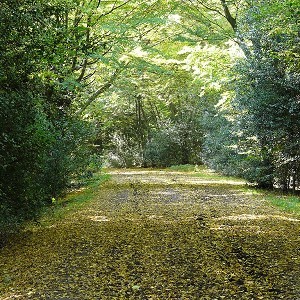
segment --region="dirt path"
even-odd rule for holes
[[[19,238],[0,250],[0,299],[47,299],[51,300],[126,299],[178,299],[300,299],[300,223],[298,219],[268,206],[260,195],[254,195],[239,182],[215,178],[198,178],[192,174],[158,171],[119,171],[112,172],[112,180],[95,192],[95,197],[80,210],[70,214],[64,219],[48,227],[42,227],[23,233]]]

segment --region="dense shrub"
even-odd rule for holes
[[[10,220],[35,218],[44,205],[51,203],[51,198],[56,197],[62,193],[75,175],[82,171],[89,153],[88,144],[90,132],[84,123],[63,117],[52,122],[43,111],[41,103],[42,99],[30,92],[24,91],[1,93],[0,98],[1,107],[0,114],[1,133],[2,137],[0,143],[0,154],[1,164],[0,168],[1,216],[1,223]]]
[[[252,144],[248,144],[248,154],[247,161],[253,171],[247,173],[260,185],[272,186],[276,184],[283,188],[296,188],[295,184],[299,181],[300,154],[299,150],[300,132],[300,107],[299,103],[300,87],[300,72],[298,60],[299,48],[295,45],[299,44],[299,29],[294,2],[288,0],[280,2],[275,0],[267,5],[263,3],[249,10],[245,17],[244,23],[241,24],[241,31],[245,39],[252,42],[252,50],[248,57],[238,65],[239,80],[237,86],[237,96],[234,105],[241,115],[239,125],[241,133],[242,144],[252,137]],[[280,13],[278,20],[282,20],[270,26],[270,22],[275,12]],[[283,28],[280,22],[284,23]]]
[[[55,68],[54,64],[60,64],[59,59],[63,60],[65,53],[56,53],[56,35],[61,24],[57,21],[66,7],[61,3],[41,3],[37,6],[30,1],[21,1],[13,0],[0,3],[0,30],[6,34],[0,36],[0,159],[1,163],[0,168],[0,227],[10,224],[16,224],[28,219],[36,219],[43,206],[51,203],[51,199],[61,194],[68,186],[73,177],[81,171],[89,153],[88,146],[92,133],[84,122],[73,116],[69,107],[70,99],[75,95],[60,84],[62,80],[57,81],[49,75]],[[56,14],[58,19],[52,18]]]
[[[145,147],[144,154],[144,165],[154,167],[156,166],[163,167],[174,165],[189,164],[197,164],[201,163],[200,153],[202,146],[202,128],[197,121],[197,119],[191,120],[197,124],[192,124],[184,120],[180,123],[167,122],[159,127],[159,130],[154,130]]]
[[[179,136],[177,131],[173,128],[169,127],[154,133],[152,137],[145,147],[144,158],[144,163],[146,166],[157,167],[164,167],[173,165],[180,164],[182,151],[181,150]]]
[[[207,160],[214,167],[225,173],[236,173],[263,187],[271,187],[276,186],[285,189],[298,187],[300,174],[300,104],[299,100],[300,88],[299,47],[299,23],[296,18],[300,8],[292,0],[280,1],[274,0],[267,3],[262,1],[248,9],[239,23],[239,36],[248,48],[244,56],[235,67],[235,78],[236,96],[232,104],[231,111],[221,119],[217,117],[212,121],[215,125],[209,132],[205,143]],[[278,18],[274,21],[274,15],[278,14]]]

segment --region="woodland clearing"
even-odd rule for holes
[[[73,209],[60,218],[29,227],[9,241],[0,251],[0,299],[49,299],[53,300],[98,299],[178,299],[300,299],[300,220],[297,216],[283,212],[268,203],[263,194],[246,186],[245,182],[218,176],[208,172],[200,176],[193,172],[180,172],[167,170],[119,169],[110,171],[111,180],[92,190],[92,198],[77,209]]]

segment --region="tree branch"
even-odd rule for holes
[[[210,11],[213,11],[219,14],[224,17],[225,17],[219,10],[209,6],[204,3],[203,2],[203,1],[196,0],[198,1],[196,2],[205,8]],[[189,1],[192,3],[192,1],[190,0]]]
[[[119,70],[116,70],[108,81],[91,95],[86,102],[75,114],[75,116],[77,116],[81,115],[90,104],[94,101],[103,93],[110,88],[116,79],[119,75],[121,73],[122,69],[117,69]]]
[[[226,20],[228,21],[232,28],[235,33],[237,29],[237,27],[236,18],[234,18],[229,10],[228,6],[226,2],[226,0],[220,0],[224,10]]]
[[[132,1],[133,0],[129,0],[125,1],[125,2],[118,5],[117,6],[115,5],[108,11],[104,13],[100,16],[100,18],[110,14],[114,11],[124,6]]]

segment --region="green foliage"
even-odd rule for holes
[[[178,164],[199,163],[201,162],[199,157],[201,144],[201,128],[194,126],[190,123],[184,123],[187,119],[183,119],[181,123],[175,121],[174,123],[170,122],[160,125],[158,130],[153,131],[152,136],[151,134],[145,147],[144,154],[144,164],[147,166],[165,167]],[[186,118],[187,116],[182,117]]]
[[[299,6],[296,0],[248,1],[166,1],[162,0],[144,1],[40,1],[3,0],[0,5],[1,32],[6,33],[0,36],[0,157],[2,164],[0,168],[1,223],[37,218],[39,211],[72,186],[84,181],[105,162],[117,167],[140,166],[165,166],[206,162],[214,169],[229,175],[241,176],[262,186],[270,187],[275,185],[284,189],[297,188],[300,181],[300,170],[299,41]],[[228,39],[235,37],[245,56]],[[239,62],[234,69],[231,68],[239,57]]]
[[[160,126],[160,130],[154,133],[147,144],[145,148],[144,158],[146,166],[150,166],[163,167],[169,166],[180,163],[182,160],[182,152],[180,143],[179,134],[175,127],[170,124],[164,126]]]
[[[204,105],[198,94],[198,82],[194,81],[187,62],[182,61],[183,66],[179,66],[182,62],[166,59],[161,55],[153,57],[151,53],[136,49],[136,55],[143,56],[143,59],[153,63],[137,75],[135,69],[127,69],[123,72],[124,77],[118,79],[112,93],[107,93],[104,99],[94,104],[90,111],[95,118],[101,118],[101,134],[100,138],[104,153],[110,163],[115,166],[131,166],[135,165],[154,166],[168,166],[172,164],[189,163],[199,163],[203,132],[200,121]],[[154,61],[157,66],[154,70],[152,66]],[[178,45],[178,51],[182,46]]]
[[[68,88],[61,85],[66,72],[65,64],[73,55],[66,51],[58,41],[65,36],[65,25],[64,20],[66,13],[73,7],[67,2],[42,2],[36,6],[30,1],[3,1],[0,6],[1,21],[0,30],[7,33],[0,37],[1,52],[0,65],[1,82],[0,95],[0,130],[1,134],[0,151],[1,164],[0,169],[1,216],[0,227],[5,230],[27,219],[36,219],[40,211],[67,188],[72,178],[82,170],[89,152],[87,146],[90,142],[92,134],[86,123],[71,116],[70,104],[74,93]]]
[[[21,212],[26,217],[32,217],[43,200],[40,184],[36,182],[42,171],[40,164],[42,160],[41,156],[47,152],[49,135],[46,122],[43,118],[43,116],[33,104],[32,108],[32,102],[37,102],[31,92],[19,92],[1,93],[1,130],[2,136],[0,152],[1,162],[0,176],[1,180],[0,188],[1,192],[1,221],[4,222],[9,218],[15,219]],[[35,126],[38,122],[43,122],[44,128]]]
[[[24,92],[2,93],[1,103],[9,103],[9,105],[2,105],[1,118],[2,140],[0,144],[0,156],[2,162],[0,172],[1,183],[0,187],[1,193],[1,225],[9,221],[35,218],[44,205],[50,203],[50,199],[59,195],[68,185],[71,179],[82,170],[89,152],[87,146],[91,132],[84,123],[63,118],[54,122],[49,119],[39,104],[41,99],[34,99],[32,93]]]
[[[181,40],[190,42],[207,41],[212,44],[218,44],[228,40],[230,37],[234,37],[234,31],[232,27],[233,24],[230,24],[224,11],[224,6],[226,6],[233,17],[237,16],[239,10],[245,5],[244,1],[228,1],[210,0],[192,1],[185,0],[176,2],[178,3],[177,11],[183,18],[182,22],[178,26],[178,31],[176,36],[176,40],[180,39]]]
[[[206,135],[204,140],[202,153],[204,162],[211,168],[226,175],[237,176],[241,175],[243,156],[238,153],[236,145],[238,137],[232,122],[227,118],[231,115],[231,111],[222,111],[218,112],[215,108],[206,113],[203,119],[203,125]]]
[[[237,174],[263,187],[271,187],[276,186],[283,189],[296,188],[299,180],[299,142],[300,138],[299,129],[299,79],[298,52],[297,48],[299,27],[297,21],[296,12],[293,1],[269,1],[253,2],[251,6],[245,9],[238,22],[238,36],[246,57],[240,59],[234,70],[236,95],[235,100],[231,102],[231,109],[224,114],[224,110],[217,114],[222,118],[215,118],[216,123],[208,131],[205,154],[211,166],[227,174]]]
[[[274,1],[267,5],[263,3],[248,11],[246,22],[251,29],[240,28],[245,38],[252,42],[251,53],[244,62],[239,65],[239,81],[238,90],[235,106],[241,113],[240,129],[242,133],[242,141],[252,137],[253,145],[248,144],[248,163],[252,164],[252,175],[259,184],[271,186],[277,184],[284,189],[293,188],[298,180],[299,160],[299,142],[300,138],[299,125],[299,77],[299,68],[295,67],[297,59],[296,57],[287,63],[285,54],[296,49],[298,31],[297,30],[295,17],[289,11],[281,11],[283,2]],[[288,26],[283,28],[275,20],[271,27],[269,22],[273,21],[272,10],[280,10],[279,18]],[[289,1],[284,1],[284,6],[288,5]],[[258,11],[264,16],[263,21]]]
[[[94,136],[89,124],[82,121],[76,120],[70,118],[56,122],[55,140],[52,144],[49,152],[45,159],[43,169],[43,179],[44,185],[48,185],[48,191],[49,197],[52,196],[56,197],[70,185],[72,181],[76,180],[86,172],[93,150],[91,146]]]
[[[273,195],[266,195],[266,199],[270,204],[283,210],[289,213],[293,213],[299,215],[300,215],[300,198],[297,196],[281,195],[283,196]]]

